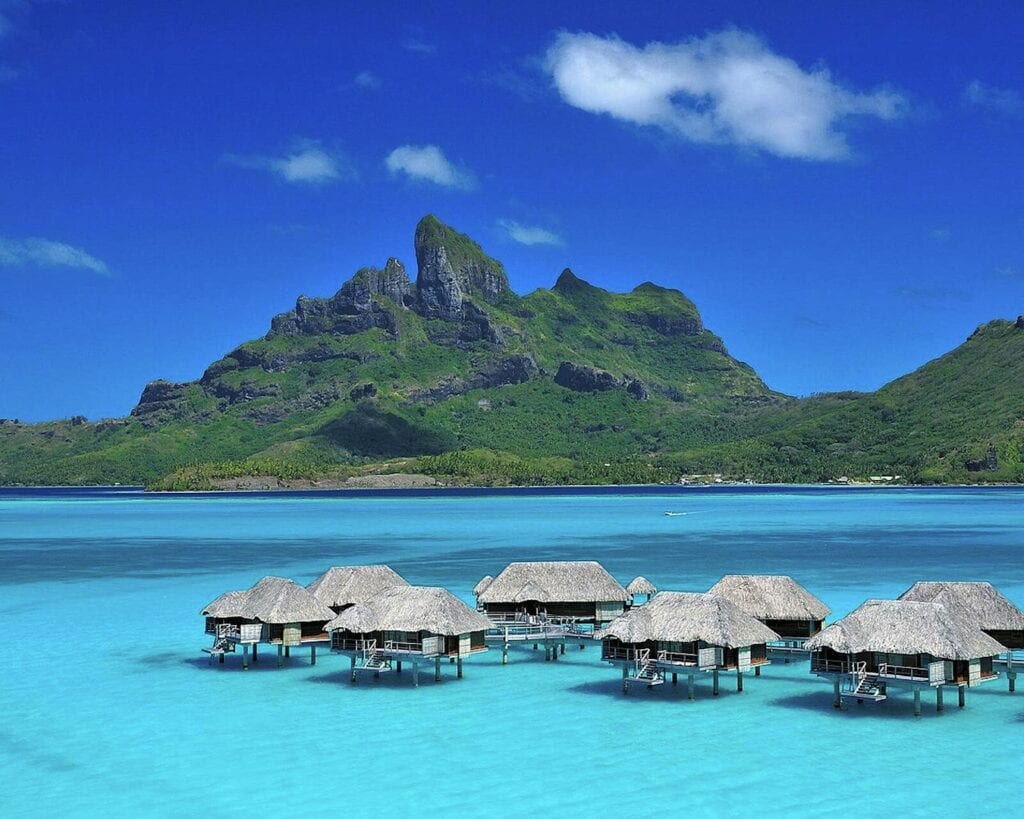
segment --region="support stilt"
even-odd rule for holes
[[[1007,677],[1008,675],[1008,690],[1010,693],[1014,693],[1016,688],[1016,672],[1012,671],[1009,671]]]
[[[462,680],[463,676],[463,660],[460,655],[457,660],[457,678]]]
[[[965,707],[966,701],[966,687],[961,685],[962,686],[958,686],[958,707],[962,708]]]
[[[671,679],[672,685],[676,685],[677,683],[677,672],[673,672],[672,674],[672,678]]]
[[[583,642],[581,641],[579,644],[579,650],[582,651],[585,649],[585,646]]]
[[[695,695],[694,676],[692,673],[688,675],[687,685],[688,687],[688,700],[695,700]]]
[[[435,659],[435,682],[441,682],[441,664],[440,657]]]
[[[913,702],[914,716],[919,718],[921,715],[921,706],[920,689],[915,687],[913,694],[914,694]]]
[[[502,665],[508,665],[508,656],[509,644],[504,642],[502,649]]]
[[[396,660],[396,673],[401,674],[402,672],[402,661],[400,660]]]
[[[533,643],[532,649],[533,651],[537,651],[538,649],[538,643]]]
[[[622,669],[622,677],[624,680],[627,679],[628,675],[628,665],[624,663],[623,662]]]
[[[841,708],[841,684],[838,676],[834,678],[833,685],[834,696],[833,703],[833,707],[837,709]]]
[[[311,644],[310,649],[310,665],[316,665],[316,646]]]
[[[713,696],[719,696],[719,671],[716,667],[713,671]]]
[[[737,692],[743,692],[743,672],[737,669],[736,688]]]
[[[284,647],[280,643],[277,647],[277,651],[278,655],[277,660],[277,667],[279,668],[283,666],[283,657]]]
[[[353,655],[351,658],[351,682],[354,684],[357,680],[356,661],[356,657]]]
[[[565,643],[563,640],[560,645],[560,654],[563,655],[565,654]]]
[[[754,672],[757,677],[761,676],[761,666],[756,666]]]
[[[413,687],[419,687],[419,667],[418,662],[414,661],[413,666]]]
[[[254,643],[252,645],[252,660],[253,664],[258,663],[258,644]]]
[[[290,646],[286,645],[284,648],[284,656],[286,657],[290,657]]]
[[[943,688],[941,685],[936,687],[936,711],[940,713],[944,711],[943,696]]]
[[[226,654],[222,653],[219,656],[219,662],[220,664],[224,664],[225,660],[225,655]]]
[[[456,658],[454,657],[449,657],[449,664],[453,664],[456,662]]]
[[[248,654],[248,648],[249,648],[247,644],[243,644],[243,653],[242,670],[248,670],[249,665]]]
[[[559,654],[559,647],[558,643],[554,643],[551,647],[551,657],[552,661],[557,661]]]

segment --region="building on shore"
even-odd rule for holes
[[[943,710],[943,690],[948,687],[957,689],[959,707],[965,706],[966,689],[994,679],[998,676],[993,666],[996,657],[1007,650],[1004,646],[939,603],[902,600],[868,600],[854,611],[807,641],[806,647],[811,653],[811,672],[832,681],[834,692],[833,705],[839,709],[845,699],[882,701],[886,699],[891,688],[907,688],[913,691],[915,715],[920,715],[921,690],[935,689],[937,710]]]
[[[825,619],[830,613],[830,609],[820,600],[788,576],[776,575],[726,575],[709,589],[708,593],[726,598],[779,634],[781,639],[768,647],[773,651],[784,654],[788,652],[801,652],[807,639],[821,631]]]
[[[559,622],[598,627],[620,616],[631,601],[631,596],[599,563],[592,561],[553,561],[549,562],[512,562],[485,587],[478,597],[480,609],[499,626],[504,621],[515,621],[527,617],[535,617],[548,622]]]
[[[463,678],[463,659],[487,650],[485,635],[491,624],[488,619],[442,588],[403,585],[387,588],[369,600],[350,606],[326,624],[333,651],[350,657],[353,683],[360,672],[372,672],[376,678],[383,672],[402,672],[403,662],[412,662],[413,686],[418,685],[420,663],[433,660],[435,668],[435,681],[441,680],[441,661],[446,658],[457,664],[457,678]]]
[[[206,632],[214,636],[214,645],[206,652],[224,662],[225,653],[234,653],[240,645],[243,655],[242,669],[248,668],[248,651],[252,648],[254,662],[258,662],[258,644],[277,645],[279,668],[283,663],[283,658],[290,655],[291,647],[309,645],[311,662],[315,665],[317,644],[326,642],[328,638],[323,626],[334,617],[334,612],[306,589],[290,579],[267,576],[247,590],[229,592],[218,597],[200,612],[206,619]]]
[[[649,602],[657,590],[653,583],[642,576],[637,576],[626,586],[626,590],[630,596],[630,605],[638,605],[637,596],[644,595],[644,602]]]
[[[352,605],[368,601],[386,589],[396,586],[409,586],[408,582],[387,565],[368,565],[366,566],[340,566],[330,568],[306,587],[315,597],[328,606],[337,614]]]
[[[714,695],[719,694],[719,674],[723,671],[736,671],[737,691],[743,691],[743,673],[769,663],[766,644],[779,639],[778,634],[725,598],[703,593],[663,592],[656,594],[647,604],[630,610],[595,635],[602,641],[602,659],[621,666],[624,691],[628,691],[631,682],[636,681],[652,686],[664,683],[669,673],[674,685],[680,672],[687,675],[689,699],[694,698],[694,677],[697,672],[712,673]]]

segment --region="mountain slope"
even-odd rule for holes
[[[362,268],[331,298],[299,298],[293,310],[274,317],[266,337],[243,344],[210,366],[196,382],[148,384],[130,418],[91,424],[82,421],[0,427],[0,481],[8,483],[150,482],[180,467],[203,462],[257,457],[275,471],[300,465],[303,472],[361,466],[370,461],[479,447],[584,460],[632,457],[666,452],[679,446],[733,440],[763,409],[789,400],[768,390],[752,369],[730,357],[720,339],[704,328],[695,306],[679,292],[644,283],[626,295],[607,293],[564,271],[552,290],[541,290],[522,298],[510,291],[504,268],[469,238],[428,215],[418,224],[414,242],[418,270],[414,283],[396,258],[379,268]]]

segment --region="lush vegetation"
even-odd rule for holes
[[[286,479],[343,478],[386,462],[389,468],[432,475],[448,483],[509,484],[671,483],[687,476],[721,476],[725,479],[797,482],[889,476],[916,482],[1024,481],[1024,328],[1002,320],[982,327],[961,347],[871,394],[830,394],[799,401],[770,391],[750,367],[732,358],[719,338],[705,328],[695,305],[681,293],[646,283],[623,295],[600,290],[565,270],[554,287],[520,298],[509,292],[491,302],[474,298],[477,325],[426,317],[414,308],[374,293],[372,319],[332,300],[305,300],[322,313],[303,328],[247,342],[210,366],[201,380],[150,392],[131,418],[94,423],[78,419],[33,425],[0,422],[0,484],[142,483],[164,489],[208,488],[221,480],[261,474]],[[455,269],[504,271],[471,240],[429,216],[421,222],[416,244],[442,243]],[[601,388],[556,383],[555,376],[564,361],[607,379]],[[625,389],[633,380],[643,385],[642,391]],[[492,334],[477,331],[483,320]]]

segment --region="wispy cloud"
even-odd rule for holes
[[[377,75],[368,70],[359,72],[355,77],[353,81],[357,87],[367,90],[375,90],[381,87],[382,81]]]
[[[431,43],[415,38],[408,38],[402,42],[402,47],[411,52],[423,55],[431,55],[435,54],[437,50],[437,46]]]
[[[937,286],[912,286],[908,285],[895,288],[893,292],[898,296],[912,301],[923,302],[936,302],[949,301],[966,302],[972,300],[972,295],[963,289]]]
[[[394,175],[403,174],[412,179],[430,182],[439,186],[467,190],[476,188],[476,178],[469,170],[454,164],[447,159],[441,149],[435,145],[403,145],[393,150],[385,159],[386,168]]]
[[[907,107],[903,95],[889,88],[879,88],[864,92],[847,89],[835,82],[826,67],[804,70],[794,60],[771,51],[765,42],[755,35],[732,29],[675,44],[653,42],[639,48],[615,36],[602,36],[586,33],[561,33],[547,52],[545,66],[564,102],[581,109],[638,125],[658,128],[682,139],[697,143],[739,145],[780,156],[808,160],[842,160],[851,153],[842,125],[852,116],[894,121]]]
[[[1003,265],[998,267],[997,267],[992,271],[995,276],[1002,278],[1020,278],[1024,274],[1019,267],[1008,265]]]
[[[0,267],[33,267],[49,269],[58,268],[69,268],[89,271],[104,276],[112,275],[106,263],[82,249],[65,243],[34,237],[20,239],[0,237]]]
[[[946,228],[934,228],[929,231],[929,237],[938,242],[946,242],[951,238],[952,234],[950,230]]]
[[[827,322],[809,315],[801,314],[795,316],[795,322],[799,325],[807,328],[811,328],[815,329],[822,328],[827,326]]]
[[[1017,91],[988,85],[974,79],[965,89],[962,96],[963,104],[984,108],[1002,114],[1016,117],[1024,114],[1024,100]]]
[[[327,149],[319,141],[304,139],[295,141],[291,149],[280,156],[225,154],[224,160],[240,167],[267,171],[290,183],[320,186],[354,179],[356,175],[354,168],[340,151]]]
[[[511,219],[499,219],[497,224],[507,235],[511,239],[516,242],[527,246],[542,245],[560,246],[564,244],[563,238],[554,232],[543,227],[526,225]]]

